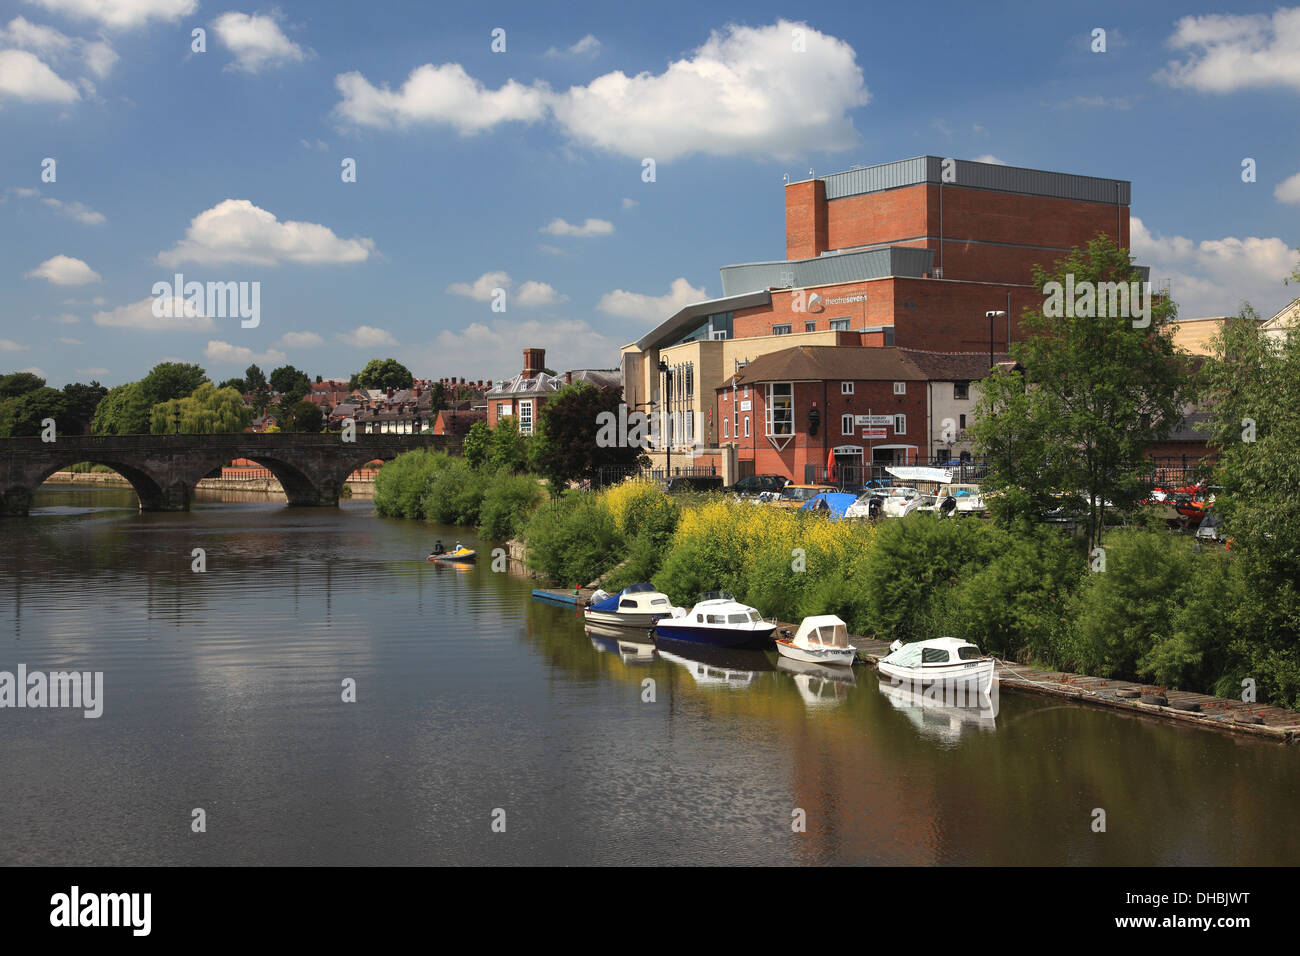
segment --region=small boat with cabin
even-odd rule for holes
[[[765,620],[756,609],[738,602],[730,592],[722,591],[704,592],[691,610],[676,608],[671,616],[660,619],[655,624],[656,638],[721,647],[767,644],[776,628],[776,624]]]
[[[593,594],[583,612],[586,623],[646,629],[651,627],[660,619],[669,615],[675,610],[667,596],[655,590],[651,584],[642,582],[630,585],[616,594],[611,595],[600,590]]]
[[[777,650],[784,657],[803,662],[828,665],[851,666],[856,658],[856,649],[849,643],[845,622],[833,615],[818,615],[804,618],[794,636],[789,638],[787,630],[776,641]]]
[[[991,656],[987,656],[974,644],[952,637],[942,637],[891,647],[891,653],[879,661],[878,669],[881,674],[899,681],[922,687],[937,683],[968,686],[980,693],[986,693],[990,690],[994,676],[995,662]]]

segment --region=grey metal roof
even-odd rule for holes
[[[767,288],[803,288],[896,276],[922,277],[931,271],[934,250],[923,248],[890,246],[873,249],[830,253],[812,259],[750,263],[725,266],[720,269],[724,295],[733,295]]]
[[[685,306],[675,314],[632,344],[642,350],[661,347],[666,343],[670,344],[690,330],[698,320],[712,314],[770,304],[771,298],[765,287],[758,287],[737,295],[725,294],[722,298],[707,300]]]
[[[1032,195],[1125,205],[1131,202],[1131,181],[1077,175],[957,159],[953,185]],[[831,200],[923,183],[941,183],[943,157],[926,156],[854,169],[817,178],[826,182],[826,199]]]

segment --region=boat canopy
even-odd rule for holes
[[[717,590],[715,591],[706,591],[701,593],[696,603],[702,603],[708,601],[735,601],[734,595],[730,591]]]
[[[627,594],[653,592],[655,591],[654,586],[647,582],[631,584],[624,588],[622,593]]]
[[[828,512],[831,520],[837,520],[844,517],[846,510],[858,499],[852,494],[836,492],[823,492],[806,502],[800,507],[799,511],[817,511]]]
[[[904,481],[917,481],[947,484],[952,482],[952,470],[923,466],[887,466],[885,470],[894,477]]]
[[[807,616],[802,620],[794,639],[796,644],[801,643],[843,648],[849,646],[846,623],[834,615]]]
[[[945,663],[980,659],[982,655],[977,646],[966,641],[951,637],[941,637],[907,644],[886,656],[883,661],[901,667],[915,668],[924,664]],[[966,649],[974,650],[974,655],[970,654]]]

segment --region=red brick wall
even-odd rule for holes
[[[920,455],[926,455],[926,384],[922,381],[908,381],[906,396],[893,395],[893,381],[855,381],[855,395],[841,395],[839,379],[822,383],[794,383],[794,437],[782,450],[776,449],[765,435],[765,388],[761,385],[751,386],[752,411],[739,413],[740,437],[722,438],[721,419],[734,415],[730,388],[719,389],[716,398],[717,441],[737,444],[738,461],[753,462],[753,474],[779,474],[802,484],[807,464],[824,469],[829,448],[854,444],[863,447],[865,461],[871,446],[890,444],[916,445]],[[868,440],[861,438],[861,427],[856,427],[854,436],[841,435],[841,414],[869,414],[907,415],[906,433],[896,436],[892,427],[887,428],[887,438]],[[807,432],[809,412],[815,405],[820,411],[821,419],[817,434],[810,437]],[[750,415],[750,437],[744,438],[743,418]],[[743,387],[736,392],[737,402],[744,402]]]
[[[838,249],[882,243],[895,243],[899,240],[938,234],[937,206],[934,207],[934,220],[932,228],[928,223],[931,212],[926,183],[897,189],[833,200],[826,203],[826,214],[828,249]]]
[[[830,248],[827,244],[827,205],[825,197],[825,183],[821,179],[787,185],[785,189],[786,215],[786,259],[813,258]]]

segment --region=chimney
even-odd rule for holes
[[[538,348],[523,348],[524,363],[523,374],[525,378],[533,378],[545,369],[545,350]]]
[[[386,397],[391,400],[393,393],[393,388],[389,386],[386,390]]]
[[[565,384],[568,385],[572,384],[572,370],[565,371]]]

